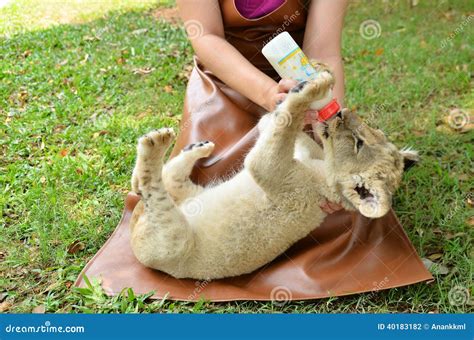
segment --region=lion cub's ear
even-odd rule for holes
[[[408,170],[409,169],[417,163],[419,162],[420,158],[418,152],[418,151],[412,149],[408,147],[409,148],[404,148],[400,150],[400,154],[402,155],[404,163],[404,171]]]

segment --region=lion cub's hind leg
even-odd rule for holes
[[[132,250],[139,261],[146,266],[165,271],[176,276],[181,274],[176,271],[189,254],[193,244],[192,232],[185,217],[170,197],[165,189],[162,179],[163,158],[174,137],[173,129],[161,129],[152,132],[139,139],[137,150],[137,159],[132,181],[133,189],[142,196],[143,208],[141,215],[136,218],[132,231],[131,240]]]
[[[134,170],[132,176],[132,190],[143,196],[145,190],[148,196],[151,187],[156,181],[161,182],[161,172],[163,164],[163,158],[175,135],[172,129],[168,128],[164,128],[159,130],[151,132],[140,138],[137,147],[137,158]]]
[[[203,142],[194,143],[187,146],[175,157],[167,162],[164,167],[162,175],[165,188],[178,205],[179,204],[186,199],[197,195],[204,190],[202,186],[193,183],[189,177],[191,173],[196,161],[201,158],[208,157],[214,149],[214,144],[209,141],[201,141]]]

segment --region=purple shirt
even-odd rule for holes
[[[253,19],[261,17],[272,12],[282,5],[286,1],[284,0],[235,0],[235,6],[242,16],[248,19]]]

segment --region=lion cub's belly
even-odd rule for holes
[[[230,181],[210,189],[195,197],[194,204],[202,210],[193,216],[188,216],[188,220],[195,233],[195,255],[188,260],[192,263],[187,267],[195,271],[192,276],[198,276],[202,273],[213,273],[212,278],[231,276],[250,272],[269,262],[279,255],[321,223],[323,216],[319,219],[318,214],[319,207],[313,190],[307,190],[302,187],[292,190],[278,199],[270,201],[260,187],[256,184],[248,173],[244,170]],[[186,215],[186,204],[180,207]]]

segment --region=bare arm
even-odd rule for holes
[[[277,101],[285,97],[286,93],[296,82],[292,80],[284,79],[277,83],[255,67],[230,44],[225,39],[222,18],[218,0],[177,0],[180,15],[188,30],[188,36],[196,54],[204,65],[209,69],[220,79],[230,87],[264,108],[268,111],[272,111]],[[343,94],[342,67],[342,62],[340,62],[340,71],[337,71],[337,62],[332,62],[317,53],[315,47],[311,48],[312,43],[311,35],[305,35],[305,46],[309,46],[306,51],[311,58],[318,58],[330,64],[334,69]],[[321,207],[328,213],[338,209],[337,205],[327,203]],[[315,18],[310,26],[306,26],[311,30],[315,30]],[[319,46],[320,42],[316,41],[318,48],[324,48],[324,43]],[[313,5],[312,12],[316,11]],[[340,49],[338,53],[340,60]],[[328,2],[331,0],[322,0]]]
[[[218,0],[177,0],[180,15],[188,32],[188,36],[196,54],[202,63],[227,85],[264,108],[270,112],[273,108],[273,104],[271,99],[278,93],[278,86],[276,82],[254,66],[229,43],[225,39],[222,18]]]
[[[345,12],[348,4],[348,0],[313,0],[310,5],[303,44],[303,50],[308,57],[328,64],[335,74],[336,82],[334,90],[334,94],[341,106],[344,106],[344,75],[341,51],[341,39]]]
[[[345,11],[349,0],[313,0],[310,5],[303,44],[303,50],[308,57],[328,64],[335,74],[336,82],[334,89],[334,96],[342,107],[344,107],[344,74],[341,51],[341,42]],[[327,213],[332,213],[343,208],[341,205],[330,202],[327,202],[320,207]]]

